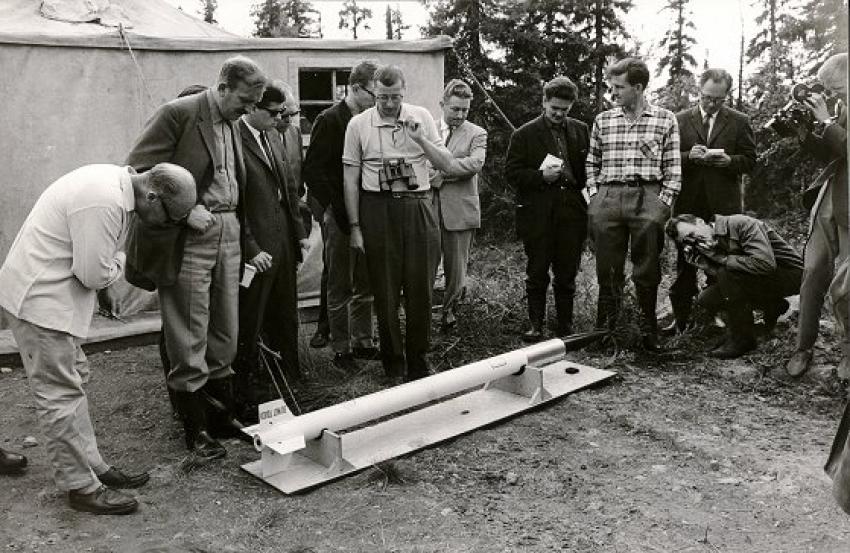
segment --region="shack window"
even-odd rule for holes
[[[300,124],[302,133],[310,134],[313,123],[320,112],[344,98],[351,69],[299,69]]]

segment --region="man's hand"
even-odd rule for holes
[[[198,204],[193,207],[187,218],[187,225],[194,230],[202,233],[207,231],[215,222],[215,217],[212,213],[208,211],[204,205]]]
[[[707,148],[705,145],[699,144],[694,144],[688,154],[688,158],[695,161],[700,161],[704,160],[706,154]]]
[[[545,182],[552,183],[556,181],[560,178],[561,174],[561,166],[557,165],[551,165],[549,166],[545,166],[542,170],[542,176]]]
[[[262,251],[251,259],[249,263],[255,267],[256,267],[257,271],[261,273],[271,268],[273,259],[271,255],[266,252]]]
[[[417,143],[421,142],[424,138],[424,128],[420,121],[412,116],[410,116],[402,122],[409,136]]]
[[[728,167],[731,163],[731,157],[724,152],[717,154],[706,154],[703,159],[703,163],[710,166],[717,167]]]
[[[712,246],[698,242],[693,247],[699,254],[714,263],[721,266],[726,266],[727,255],[714,249]]]
[[[359,226],[351,226],[350,238],[349,242],[351,248],[360,253],[365,255],[365,251],[362,233]]]
[[[826,123],[830,122],[832,118],[829,112],[824,96],[820,94],[812,94],[804,100],[804,104],[807,106],[814,116],[819,122]]]

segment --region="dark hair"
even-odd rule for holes
[[[378,67],[374,75],[374,79],[385,86],[391,86],[400,81],[403,88],[406,84],[404,74],[398,66],[392,65],[383,65]]]
[[[545,84],[543,88],[544,100],[549,100],[554,97],[572,102],[576,100],[578,93],[578,87],[568,77],[562,76],[554,78]]]
[[[699,84],[701,88],[709,79],[716,82],[724,81],[727,85],[727,94],[732,89],[733,83],[733,79],[730,73],[723,69],[717,68],[709,68],[704,71],[700,77]]]
[[[260,100],[257,104],[258,107],[266,107],[274,103],[282,103],[286,101],[286,93],[288,86],[283,81],[275,80],[266,84],[266,87]]]
[[[453,96],[463,99],[472,99],[473,95],[471,87],[464,81],[460,79],[453,79],[445,86],[443,94],[443,100],[447,100]]]
[[[193,95],[204,92],[209,88],[206,85],[194,84],[186,87],[178,94],[177,98],[180,98]]]
[[[627,74],[627,82],[633,86],[639,84],[643,85],[644,89],[648,86],[649,78],[649,71],[645,62],[637,58],[630,57],[619,60],[607,68],[606,73],[607,77],[617,76],[623,74]]]
[[[368,83],[375,79],[375,73],[379,66],[379,62],[377,60],[369,59],[364,60],[360,60],[352,67],[348,82],[349,86],[356,84],[363,88],[367,87]]]
[[[258,87],[266,84],[266,78],[259,66],[252,60],[244,56],[236,56],[226,60],[220,69],[219,82],[225,84],[228,88],[232,90],[238,87],[239,82],[243,82],[250,87]]]
[[[677,241],[678,237],[677,225],[680,223],[696,224],[698,219],[694,214],[680,214],[668,220],[665,224],[665,232],[672,240]]]

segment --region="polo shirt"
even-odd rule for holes
[[[397,122],[412,116],[421,122],[426,139],[439,148],[443,145],[435,123],[430,113],[423,107],[402,103],[398,119],[388,120],[382,118],[374,106],[352,117],[346,129],[342,160],[344,164],[361,168],[361,190],[373,192],[380,191],[378,171],[382,168],[382,159],[402,158],[412,165],[418,187],[414,190],[423,191],[430,189],[428,170],[429,163],[422,148],[409,136],[406,128]],[[397,186],[395,190],[408,190]]]

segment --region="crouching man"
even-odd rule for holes
[[[698,306],[712,313],[722,311],[727,314],[727,337],[724,343],[710,352],[711,356],[721,358],[736,358],[756,348],[753,319],[753,308],[763,311],[766,331],[772,330],[779,316],[787,310],[788,304],[785,298],[799,293],[804,260],[786,241],[764,222],[745,215],[715,216],[712,224],[690,214],[681,214],[667,221],[665,232],[681,247],[688,263],[704,270],[716,279],[714,283],[700,293],[696,301]]]
[[[106,288],[122,275],[126,259],[121,249],[133,212],[146,224],[155,226],[175,224],[186,218],[196,202],[195,183],[191,174],[179,166],[163,163],[142,174],[136,174],[132,168],[109,165],[89,165],[68,173],[49,186],[39,198],[20,230],[0,271],[0,306],[5,310],[22,359],[36,404],[36,412],[57,486],[68,494],[69,505],[74,509],[97,514],[126,514],[137,510],[137,500],[113,489],[139,487],[148,481],[148,473],[127,474],[105,462],[98,451],[84,388],[89,376],[89,366],[80,345],[88,333],[96,300],[96,290]]]

